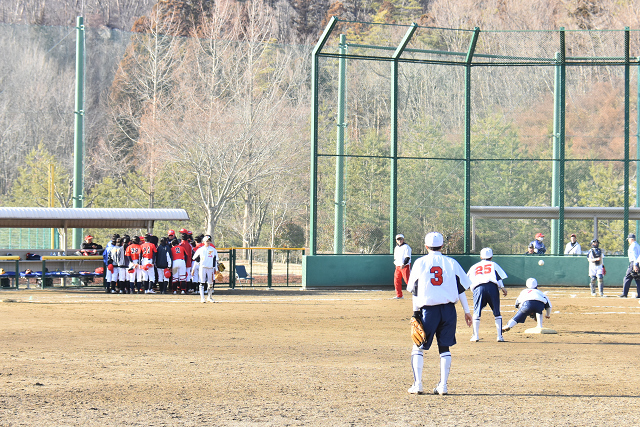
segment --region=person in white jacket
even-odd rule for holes
[[[408,282],[410,274],[411,254],[411,248],[404,240],[404,235],[399,233],[396,237],[396,243],[397,245],[394,249],[394,263],[395,267],[394,276],[394,286],[396,293],[395,299],[403,299],[402,284],[403,278],[406,284]]]
[[[203,245],[193,254],[193,260],[199,262],[199,290],[202,303],[209,302],[214,302],[211,297],[214,291],[214,276],[218,269],[218,255],[217,251],[213,245],[211,245],[211,236],[206,236],[202,239]],[[207,298],[205,302],[205,295],[204,297],[205,287],[205,282],[207,285]]]

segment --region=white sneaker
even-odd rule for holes
[[[178,292],[174,291],[173,294],[176,295],[177,293]]]
[[[413,386],[408,389],[408,393],[413,394],[421,394],[423,393],[423,389],[422,384],[415,385],[415,383]]]
[[[116,292],[115,290],[111,290],[112,295],[113,293],[117,293]]]
[[[439,385],[433,390],[433,394],[446,395],[448,394],[448,391],[446,386],[442,387]]]
[[[591,296],[594,297],[596,296],[596,293],[595,292],[591,292]]]
[[[499,336],[498,338],[497,336],[497,342],[505,342],[503,336]]]
[[[183,291],[181,291],[181,295],[184,295],[186,293]]]
[[[396,296],[391,299],[403,299],[403,296],[397,297],[399,296]]]
[[[210,298],[206,298],[208,299],[205,301],[213,303],[214,301],[214,300]]]
[[[471,337],[470,341],[473,342],[478,342],[480,340],[479,337],[478,337],[474,335],[474,336]]]
[[[147,291],[149,292],[147,293],[151,294],[155,294],[155,291],[152,289],[151,289]]]
[[[201,303],[205,303],[206,301],[203,299],[201,299]]]
[[[502,332],[505,333],[503,332],[508,332],[511,328],[512,327],[506,326],[502,328]]]

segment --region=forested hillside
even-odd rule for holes
[[[418,23],[422,26],[490,30],[610,29],[639,28],[640,9],[633,1],[546,0],[541,2],[449,0],[395,1],[205,1],[87,0],[82,2],[20,0],[0,3],[0,44],[5,60],[0,63],[0,200],[4,206],[47,206],[48,165],[55,165],[55,206],[70,206],[73,156],[74,21],[79,14],[86,16],[87,54],[85,207],[186,207],[192,218],[191,228],[213,232],[221,245],[308,245],[309,164],[310,52],[330,17],[380,23]],[[474,130],[476,142],[496,154],[535,158],[548,155],[551,130],[549,78],[524,71],[521,86],[509,88],[523,96],[494,97],[500,81],[515,74],[498,72],[480,79]],[[582,159],[605,158],[621,149],[621,89],[618,70],[597,75],[586,69],[574,75],[575,83],[566,127],[580,131],[568,136],[568,155]],[[458,152],[460,116],[444,112],[443,101],[460,93],[436,93],[460,80],[453,74],[407,69],[403,116],[406,156],[451,156]],[[384,161],[350,162],[347,172],[350,191],[346,248],[353,252],[385,252],[388,215],[388,182]],[[349,88],[349,137],[351,153],[385,156],[388,150],[387,64],[377,64],[357,72],[357,65],[349,70],[356,83]],[[434,220],[415,206],[433,203],[434,187],[452,204],[459,203],[460,191],[456,179],[434,181],[417,162],[406,170],[406,181],[424,183],[422,188],[401,196],[408,216],[401,225],[420,234]],[[619,206],[619,197],[602,198],[591,193],[589,187],[611,186],[611,192],[619,195],[619,164],[597,165],[584,161],[570,171],[576,182],[567,191],[568,205],[591,203]],[[504,166],[501,204],[515,204],[525,188],[539,204],[549,204],[547,187],[531,187],[521,170]],[[459,241],[460,217],[442,212],[438,224],[455,241]],[[381,42],[379,34],[366,31],[354,37],[373,44]],[[329,183],[324,188],[327,222],[333,210]],[[476,203],[495,203],[497,198],[488,191],[477,193]],[[335,126],[330,105],[321,110],[329,128]],[[523,224],[510,238],[516,242],[529,232]],[[521,251],[521,242],[499,248],[506,253]],[[457,169],[450,164],[438,165],[448,177]],[[604,225],[602,232],[618,233],[619,224]],[[327,81],[326,96],[335,96],[333,83]],[[330,229],[321,249],[329,250]],[[330,182],[333,167],[323,166]],[[440,89],[429,84],[444,79]],[[502,233],[496,228],[485,239]],[[436,110],[445,119],[434,121]],[[453,110],[463,104],[452,102]]]

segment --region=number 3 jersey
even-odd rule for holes
[[[413,300],[414,311],[424,306],[431,306],[457,302],[459,293],[469,288],[471,282],[466,273],[458,263],[453,259],[443,255],[439,252],[435,251],[430,251],[430,253],[416,260],[412,269],[407,286],[407,291],[414,295]]]
[[[479,285],[489,283],[495,283],[500,288],[504,288],[502,281],[508,277],[500,266],[494,262],[487,260],[482,260],[471,267],[468,272],[467,275],[471,281],[471,288],[472,290]]]

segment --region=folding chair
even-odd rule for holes
[[[243,280],[246,281],[244,282],[249,281],[252,286],[253,277],[250,276],[249,277],[244,265],[236,265],[235,268],[236,275],[236,279],[239,281]]]

